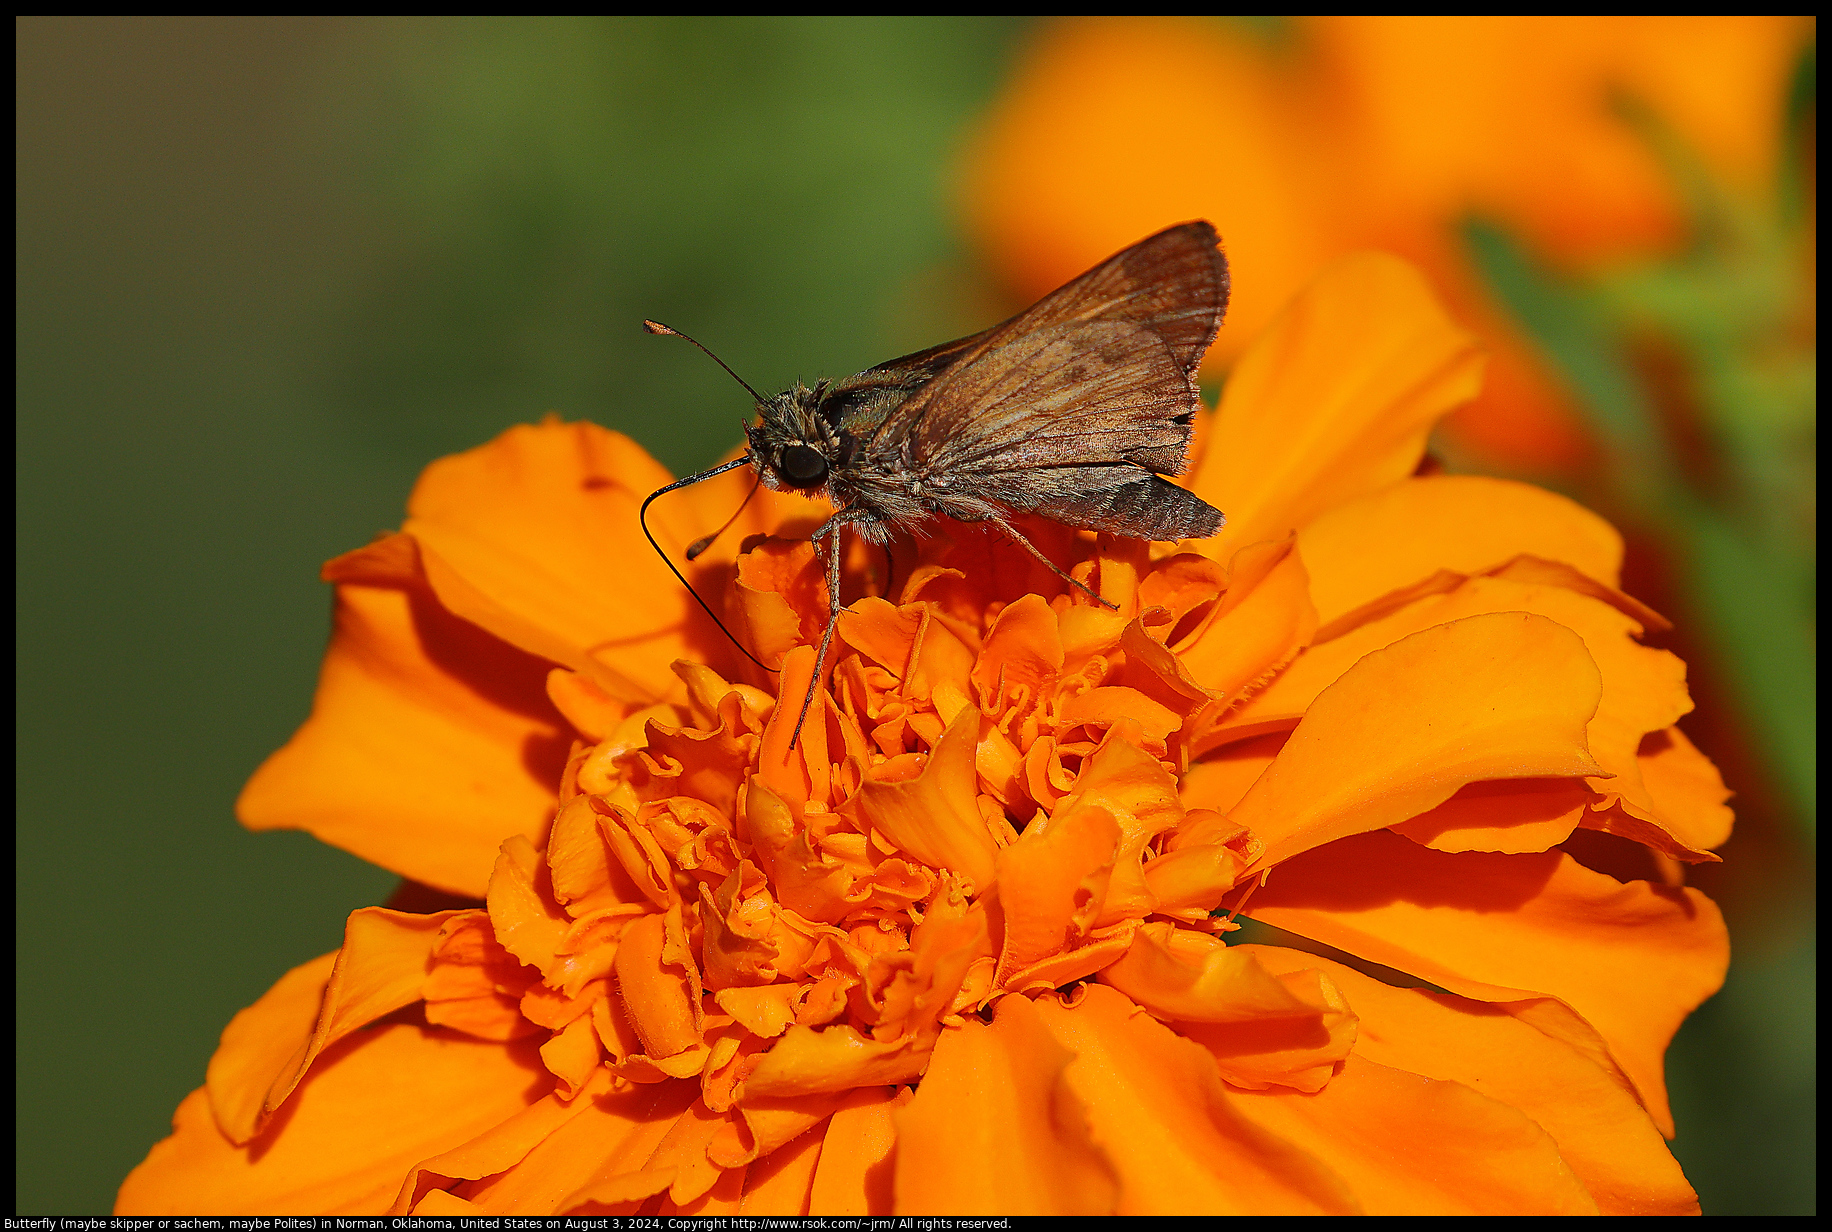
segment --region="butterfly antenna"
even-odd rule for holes
[[[688,546],[684,554],[687,561],[692,562],[708,548],[721,535],[732,526],[748,505],[761,486],[761,472],[757,480],[738,508],[724,524],[714,532],[695,541]]]
[[[639,523],[648,541],[670,570],[712,620],[742,653],[761,669],[772,674],[778,673],[761,662],[752,652],[734,637],[719,618],[669,558],[646,525],[646,511],[650,504],[660,496],[686,486],[703,481],[750,463],[750,459],[747,455],[734,460],[670,483],[650,494],[639,507]]]
[[[681,337],[710,357],[735,380],[750,393],[755,401],[760,404],[767,400],[763,397],[721,359],[709,349],[690,336],[661,323],[645,319],[643,325],[645,331],[651,334],[676,336]]]

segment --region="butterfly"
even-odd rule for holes
[[[754,396],[757,416],[746,428],[746,454],[658,489],[640,507],[669,492],[745,465],[753,468],[762,487],[823,497],[835,510],[810,536],[825,556],[830,614],[790,745],[806,720],[841,610],[839,533],[846,528],[876,544],[941,519],[988,524],[1095,601],[1112,606],[1045,556],[1014,523],[1021,515],[1036,515],[1069,526],[1160,542],[1208,537],[1220,530],[1225,516],[1203,499],[1161,477],[1183,473],[1199,399],[1195,374],[1225,315],[1230,286],[1227,264],[1212,224],[1198,220],[1165,229],[1124,249],[1005,322],[973,335],[888,361],[844,380],[800,383],[766,399],[690,337]],[[690,561],[712,540],[710,535],[687,549]],[[647,320],[649,332],[688,336]]]

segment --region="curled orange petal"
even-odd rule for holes
[[[1605,1062],[1620,1065],[1663,1134],[1671,1131],[1660,1058],[1683,1017],[1720,987],[1728,961],[1727,938],[1719,911],[1698,891],[1622,882],[1583,867],[1561,852],[1515,855],[1433,852],[1394,835],[1372,832],[1309,852],[1274,873],[1248,904],[1252,917],[1478,1000],[1512,1001],[1536,994],[1557,998],[1587,1020],[1608,1044]]]
[[[1341,1177],[1363,1211],[1369,1215],[1476,1214],[1594,1215],[1597,1205],[1558,1153],[1556,1141],[1523,1113],[1455,1081],[1430,1080],[1353,1056],[1325,1088],[1303,1101],[1253,1091],[1240,1091],[1234,1096],[1245,1117],[1311,1153]],[[1396,1120],[1433,1128],[1396,1139],[1389,1128]]]
[[[1381,1064],[1439,1080],[1454,1080],[1525,1113],[1553,1137],[1561,1155],[1606,1215],[1698,1214],[1698,1200],[1649,1116],[1610,1071],[1568,1043],[1542,1032],[1507,1003],[1494,1005],[1430,991],[1389,986],[1340,963],[1280,947],[1252,946],[1266,967],[1280,974],[1319,967],[1352,1003],[1359,1021],[1356,1053]]]
[[[997,851],[996,862],[1000,904],[1005,924],[999,977],[1074,947],[1090,930],[1105,903],[1107,879],[1119,849],[1121,833],[1111,814],[1097,805],[1067,810],[1047,825],[1034,824],[1013,844]]]
[[[1120,1189],[1116,1212],[1121,1215],[1264,1214],[1352,1214],[1358,1209],[1343,1183],[1314,1156],[1262,1128],[1241,1113],[1220,1080],[1214,1060],[1206,1051],[1135,1009],[1121,994],[1103,986],[1090,986],[1066,1004],[1053,997],[1038,1001],[1037,1012],[1057,1042],[1075,1054],[1065,1073],[1070,1087],[1087,1106],[1092,1136],[1116,1171]]]
[[[1024,997],[1004,998],[992,1024],[970,1023],[943,1035],[928,1073],[910,1104],[895,1115],[898,1137],[896,1164],[896,1209],[899,1214],[1101,1215],[1114,1213],[1117,1189],[1111,1163],[1090,1138],[1085,1107],[1066,1085],[1063,1074],[1074,1055],[1053,1040],[1034,1005]]]
[[[702,1017],[699,974],[679,935],[678,909],[667,913],[642,916],[625,929],[617,950],[614,969],[618,992],[649,1059],[660,1066],[672,1058],[687,1058],[701,1047]],[[697,1073],[700,1067],[696,1061],[688,1072]]]
[[[1216,537],[1202,542],[1202,552],[1224,561],[1242,546],[1283,538],[1329,509],[1407,478],[1416,468],[1431,426],[1443,413],[1473,397],[1482,365],[1472,338],[1452,322],[1415,268],[1384,254],[1360,253],[1338,260],[1285,310],[1235,366],[1222,396],[1215,432],[1229,447],[1209,449],[1186,481],[1191,490],[1223,506],[1229,522]],[[1382,304],[1378,320],[1369,319],[1368,304]]]
[[[1527,484],[1489,477],[1441,475],[1411,479],[1335,508],[1304,527],[1297,536],[1320,621],[1325,625],[1382,595],[1428,578],[1442,568],[1467,576],[1481,574],[1523,553],[1565,563],[1607,586],[1617,585],[1623,553],[1622,536],[1602,518],[1567,498]]]
[[[289,1100],[283,1131],[238,1147],[219,1132],[202,1089],[187,1098],[174,1117],[174,1130],[124,1182],[114,1208],[121,1215],[179,1215],[204,1209],[239,1215],[371,1215],[388,1208],[415,1162],[456,1146],[511,1117],[546,1090],[543,1082],[530,1094],[530,1080],[543,1073],[531,1040],[506,1045],[403,1024],[391,1024],[349,1036],[325,1051]]]
[[[1220,1065],[1222,1075],[1235,1086],[1259,1089],[1276,1084],[1307,1092],[1322,1089],[1355,1040],[1355,1019],[1331,988],[1270,973],[1259,962],[1256,947],[1225,945],[1217,938],[1150,923],[1139,930],[1124,958],[1100,972],[1100,981],[1117,989],[1154,1016],[1178,1024],[1180,1032],[1209,1049]]]
[[[980,721],[979,712],[969,706],[959,713],[940,738],[927,764],[914,779],[900,783],[866,782],[845,808],[849,815],[885,838],[894,849],[903,850],[932,867],[951,869],[971,879],[977,887],[991,885],[994,875],[994,843],[975,805],[975,751]]]
[[[544,692],[548,663],[490,635],[442,606],[427,585],[412,538],[398,534],[326,565],[326,576],[339,583],[334,632],[321,672],[312,718],[255,773],[237,801],[237,816],[251,829],[298,828],[419,882],[467,897],[482,897],[491,854],[510,833],[537,839],[553,814],[556,781],[571,736]]]
[[[1442,803],[1468,782],[1491,778],[1598,773],[1584,734],[1602,692],[1598,670],[1577,634],[1549,620],[1521,611],[1466,618],[1422,631],[1365,657],[1319,695],[1269,767],[1229,815],[1255,831],[1268,845],[1255,867],[1267,867],[1321,842],[1410,819]]]
[[[212,1108],[224,1133],[238,1146],[251,1140],[300,1083],[319,1055],[352,1032],[420,999],[430,954],[443,926],[459,912],[419,916],[370,907],[353,912],[346,923],[344,944],[327,970],[324,958],[295,969],[256,1005],[238,1015],[225,1031],[222,1045],[211,1059],[208,1083]],[[313,1021],[303,1039],[298,1032],[307,1006]],[[322,993],[313,1004],[314,985],[323,978]]]
[[[482,447],[440,460],[428,468],[409,500],[409,518],[402,529],[420,544],[432,588],[448,610],[524,651],[589,675],[618,700],[641,704],[679,692],[669,664],[684,655],[723,666],[735,653],[640,535],[636,515],[641,500],[670,477],[627,437],[586,423],[551,421],[514,429]],[[714,527],[700,525],[685,503],[657,509],[654,524],[664,542],[685,542]],[[639,588],[656,601],[634,606],[619,597]]]

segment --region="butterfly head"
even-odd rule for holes
[[[841,463],[842,437],[820,410],[827,383],[821,382],[811,389],[798,383],[758,405],[759,419],[746,427],[752,460],[768,488],[812,492],[825,488],[832,471]]]

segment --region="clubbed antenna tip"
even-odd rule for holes
[[[714,353],[689,335],[655,321],[644,319],[643,326],[646,333],[681,337],[710,357],[750,394],[757,403],[761,404],[765,399]]]

